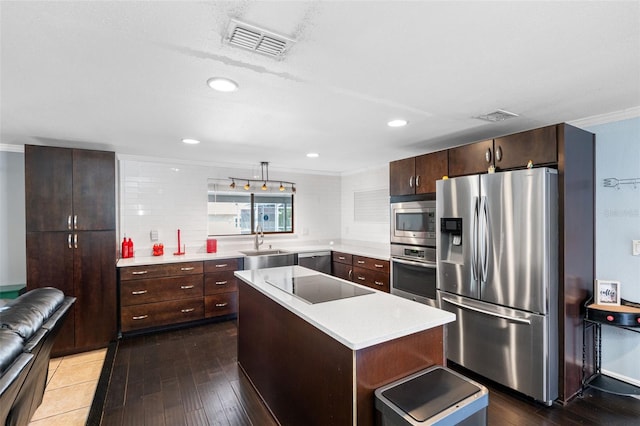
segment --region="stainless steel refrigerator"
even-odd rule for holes
[[[439,229],[436,236],[438,301],[440,308],[456,314],[456,322],[448,325],[446,335],[446,353],[448,359],[481,375],[521,392],[549,405],[558,397],[558,340],[557,319],[558,279],[557,172],[546,167],[525,170],[461,177],[437,181],[437,205],[436,218]]]

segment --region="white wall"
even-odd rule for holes
[[[25,211],[24,154],[20,152],[9,152],[0,150],[0,285],[26,284],[26,238]]]
[[[632,256],[632,240],[640,240],[640,185],[621,185],[619,189],[604,187],[603,182],[605,178],[627,179],[632,178],[640,179],[640,117],[585,128],[596,135],[596,279],[621,281],[621,297],[628,300],[640,302],[640,256]],[[604,326],[603,331],[603,341],[602,345],[603,357],[602,368],[605,373],[640,385],[640,369],[637,364],[640,357],[640,334]]]
[[[181,229],[181,242],[187,246],[187,252],[204,252],[207,235],[207,179],[212,178],[225,179],[231,176],[251,178],[252,170],[227,168],[193,164],[164,162],[151,159],[133,159],[124,157],[119,159],[119,240],[125,235],[132,238],[137,256],[149,256],[154,243],[150,239],[150,230],[159,230],[159,239],[165,246],[165,253],[171,253],[177,250],[177,229]],[[268,177],[273,180],[281,179],[295,182],[297,191],[294,196],[294,234],[270,235],[266,237],[267,244],[288,245],[304,242],[326,242],[340,239],[340,176],[313,175],[285,172],[271,169]],[[252,242],[252,236],[217,237],[219,251],[243,246],[249,248]]]
[[[341,220],[342,224],[341,235],[343,241],[353,241],[377,243],[388,243],[390,234],[389,213],[389,170],[388,163],[380,166],[352,174],[346,174],[342,176],[341,189]],[[372,220],[359,220],[354,217],[354,199],[355,193],[370,192],[384,192],[385,197],[372,199],[370,208],[380,210],[380,217]]]

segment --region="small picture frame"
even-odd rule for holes
[[[606,280],[595,280],[595,299],[596,304],[601,305],[620,305],[620,282],[616,281]]]

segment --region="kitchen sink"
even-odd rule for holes
[[[249,270],[267,268],[285,266],[292,266],[298,263],[298,254],[278,249],[267,249],[265,250],[252,250],[240,251],[247,256],[244,259],[244,270]]]
[[[253,250],[239,251],[242,253],[246,255],[247,256],[259,256],[266,255],[285,254],[289,254],[290,252],[278,249],[269,249],[265,250]]]

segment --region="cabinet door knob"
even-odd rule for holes
[[[71,230],[72,228],[72,216],[70,215],[68,215],[68,220],[67,222],[68,230]]]
[[[147,269],[142,271],[134,271],[133,270],[132,275],[143,275],[148,273]]]
[[[379,268],[383,268],[383,265],[379,264],[374,264],[374,267]]]
[[[77,249],[78,247],[78,234],[74,234],[74,248]]]
[[[485,153],[485,159],[487,163],[491,163],[492,154],[491,153],[491,148],[488,148]]]
[[[345,260],[347,259],[343,256],[339,256],[338,259],[341,260]]]
[[[500,162],[502,158],[502,150],[500,146],[498,146],[495,151],[495,158],[496,162]]]
[[[364,264],[365,262],[366,261],[358,260],[357,263],[360,264]]]
[[[225,285],[229,282],[225,280],[226,281],[216,281],[215,284],[218,285]]]
[[[374,281],[375,285],[382,286],[384,285],[384,283],[379,281]]]
[[[142,320],[148,318],[148,315],[142,315],[140,316],[133,316],[132,319],[135,320]]]
[[[417,175],[416,178],[416,188],[420,186],[420,177],[421,179],[420,175]]]
[[[132,295],[140,295],[145,294],[149,291],[147,290],[141,290],[139,291],[131,291]]]
[[[195,267],[181,267],[181,271],[191,271],[195,269]]]
[[[180,288],[184,290],[186,289],[190,289],[194,288],[194,285],[181,285],[181,287]]]
[[[77,229],[78,217],[77,215],[74,215],[73,224],[73,228],[76,229]]]
[[[68,248],[71,249],[72,249],[72,234],[68,234]]]
[[[229,265],[225,264],[216,264],[215,267],[218,268],[226,267]]]
[[[352,274],[353,270],[350,269],[348,273],[349,280],[353,279],[352,278]]]
[[[225,307],[229,304],[227,303],[217,303],[216,302],[215,307]]]
[[[413,186],[414,176],[411,176],[409,180],[409,187],[412,188],[413,188]]]
[[[366,278],[362,276],[358,276],[357,279],[360,280],[364,281]]]
[[[182,309],[181,312],[184,313],[189,313],[195,311],[195,308],[188,308],[186,309]]]

